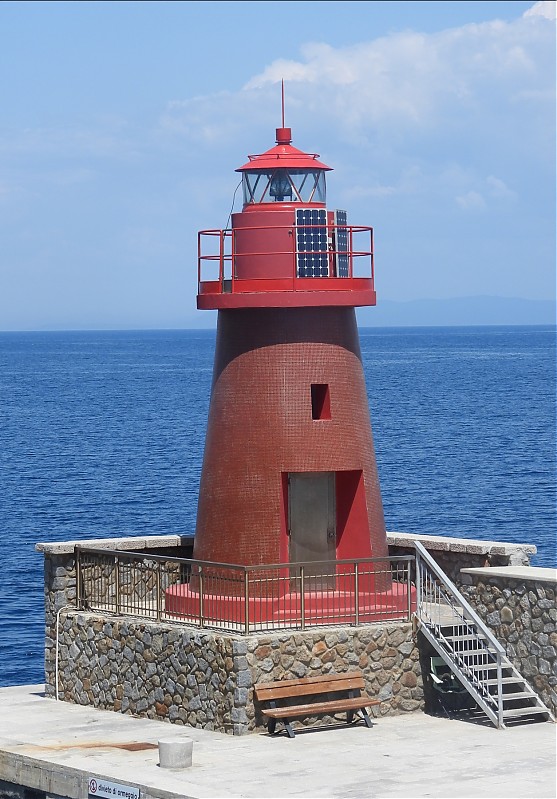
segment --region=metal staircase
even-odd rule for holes
[[[499,642],[443,571],[420,543],[415,541],[416,555],[417,622],[419,629],[456,676],[478,705],[498,728],[505,728],[510,721],[543,719],[556,721],[553,715],[506,656],[505,651]]]

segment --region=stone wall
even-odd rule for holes
[[[47,696],[55,696],[55,691],[57,620],[62,609],[75,607],[76,599],[76,581],[75,558],[72,554],[53,554],[45,558],[44,564],[45,616],[45,691]]]
[[[63,613],[59,629],[59,668],[60,698],[70,702],[124,713],[226,732],[242,732],[236,725],[235,703],[237,676],[235,642],[231,636],[217,636],[176,625],[171,626],[122,617],[105,617],[89,613]]]
[[[509,658],[518,670],[553,713],[557,713],[557,617],[555,573],[548,575],[553,570],[532,568],[506,573],[504,569],[465,569],[462,576],[467,583],[460,589],[478,614],[504,647]]]
[[[61,613],[59,629],[59,699],[79,704],[238,735],[263,729],[264,721],[254,698],[253,685],[260,682],[360,669],[364,675],[368,692],[385,701],[376,711],[376,716],[414,711],[423,707],[422,679],[418,652],[410,625],[381,624],[356,628],[324,628],[303,632],[286,632],[242,637],[213,632],[202,632],[177,624],[167,624],[72,611]]]
[[[304,632],[285,631],[247,636],[203,631],[171,622],[146,621],[132,616],[101,615],[76,610],[75,542],[37,545],[45,556],[45,675],[47,696],[55,696],[56,646],[58,621],[59,665],[58,686],[60,698],[77,703],[237,734],[261,729],[264,722],[252,696],[254,683],[357,669],[363,670],[369,694],[388,700],[376,709],[376,714],[410,712],[424,707],[424,689],[419,655],[410,624],[381,624],[363,627],[314,628]],[[539,585],[530,581],[499,583],[497,563],[526,563],[536,547],[388,533],[390,554],[413,554],[412,540],[420,540],[466,595],[507,649],[510,657],[548,705],[554,708],[557,677],[555,657],[556,647],[555,586]],[[191,558],[191,539],[172,536],[80,542],[88,546]],[[476,583],[470,575],[461,575],[461,568],[488,564],[492,567],[471,570],[492,573]],[[424,670],[428,663],[421,651]]]
[[[460,588],[463,584],[461,570],[466,568],[511,566],[529,566],[531,557],[538,551],[535,545],[455,538],[442,536],[432,536],[394,532],[387,532],[387,541],[390,555],[415,555],[414,541],[420,542],[456,586]]]
[[[192,537],[170,536],[152,537],[133,537],[122,539],[101,539],[41,544],[37,544],[36,549],[44,554],[45,638],[45,689],[47,696],[55,696],[55,656],[57,617],[62,608],[75,608],[77,592],[75,548],[76,544],[98,549],[143,552],[153,554],[167,554],[171,557],[191,557],[193,545]],[[133,603],[135,593],[131,592],[129,585],[125,585],[122,592],[124,601]],[[142,588],[136,593],[144,598],[145,592]]]
[[[362,670],[368,693],[384,702],[374,710],[374,715],[390,715],[423,709],[423,686],[418,650],[412,632],[412,625],[386,623],[356,628],[326,628],[300,632],[288,632],[254,636],[238,642],[238,647],[245,652],[245,665],[249,671],[250,684],[356,670]],[[258,705],[254,705],[252,691],[248,690],[245,721],[248,731],[260,730],[264,724]]]

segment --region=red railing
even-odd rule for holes
[[[226,293],[230,294],[254,291],[300,291],[328,289],[352,291],[355,287],[354,281],[365,281],[366,285],[373,287],[374,274],[373,251],[373,228],[366,226],[311,225],[306,228],[312,230],[326,229],[328,235],[337,239],[337,230],[347,235],[347,248],[305,251],[316,256],[327,255],[328,274],[320,277],[309,277],[299,274],[298,255],[296,248],[296,226],[243,227],[238,229],[206,230],[198,232],[198,280],[199,294]],[[284,240],[290,242],[289,249],[266,251],[260,250],[246,251],[244,247],[239,252],[235,240],[240,235],[245,247],[246,234],[255,233],[255,240],[261,240],[259,234],[267,232],[275,235],[281,231],[285,233]],[[275,263],[281,258],[280,277],[270,277],[252,273],[249,264],[251,260],[271,258]],[[250,277],[238,277],[237,263],[240,258],[243,265],[243,271]],[[340,275],[339,263],[346,258],[346,274]],[[362,241],[362,247],[356,247]]]

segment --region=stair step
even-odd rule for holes
[[[503,684],[524,684],[526,681],[522,678],[513,676],[511,677],[502,677],[501,682]],[[495,679],[489,679],[484,681],[485,684],[489,686],[497,686],[499,680]]]
[[[536,715],[543,714],[548,714],[549,710],[534,706],[533,706],[532,707],[512,709],[510,710],[505,710],[503,713],[503,718],[510,718],[515,717]]]
[[[496,654],[495,650],[490,649],[486,647],[485,648],[475,649],[460,649],[456,653],[462,657],[469,656],[485,655],[489,654],[495,656]]]
[[[502,697],[504,702],[513,700],[522,699],[535,699],[535,695],[529,692],[518,692],[516,693],[504,693]]]
[[[449,640],[462,642],[467,641],[476,641],[478,640],[483,641],[488,640],[484,636],[472,634],[466,634],[462,635],[448,635],[445,637]]]

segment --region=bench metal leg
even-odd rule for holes
[[[295,734],[290,723],[288,719],[284,719],[283,722],[289,738],[294,738]]]
[[[271,717],[268,722],[267,727],[269,734],[273,735],[275,732],[277,720],[276,719]]]
[[[347,711],[347,724],[351,724],[353,720],[354,716],[354,711],[350,710],[352,711]]]
[[[364,720],[365,723],[368,728],[372,728],[372,724],[371,719],[366,709],[362,708],[361,710]]]

